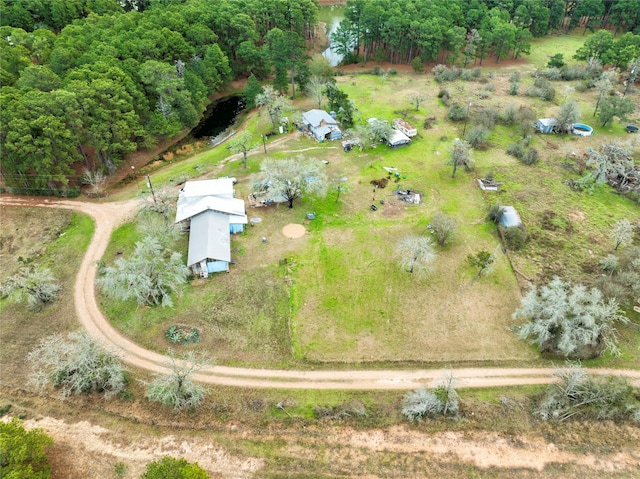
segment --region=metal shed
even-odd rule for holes
[[[538,119],[536,126],[537,131],[547,134],[553,133],[558,125],[558,121],[554,118],[544,118],[542,119]]]

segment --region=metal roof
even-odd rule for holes
[[[189,181],[186,182],[180,193],[181,197],[189,198],[201,196],[208,196],[212,195],[217,196],[226,196],[233,198],[234,193],[233,182],[233,178],[221,178],[215,179]]]
[[[390,137],[388,140],[388,144],[392,146],[400,145],[402,144],[409,143],[411,140],[407,135],[400,131],[396,129],[392,129],[392,132]]]
[[[337,120],[330,116],[326,111],[318,109],[313,109],[306,112],[302,115],[304,123],[313,127],[317,127],[321,125],[322,121],[330,125],[336,125],[338,124]]]
[[[205,211],[191,219],[187,266],[191,267],[193,265],[204,260],[210,259],[231,262],[230,249],[229,220],[230,216],[212,211]]]
[[[509,227],[520,226],[522,223],[518,213],[513,206],[504,206],[502,214],[500,218],[500,224],[504,227]]]
[[[209,210],[234,216],[245,217],[244,223],[246,223],[246,213],[244,200],[236,198],[232,198],[215,196],[206,196],[202,197],[195,197],[190,199],[185,197],[179,198],[177,205],[176,218],[175,223],[194,217],[205,211]]]

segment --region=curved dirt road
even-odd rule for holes
[[[125,362],[132,366],[158,373],[170,373],[169,358],[155,352],[146,350],[124,337],[113,328],[98,308],[94,288],[97,262],[102,258],[108,244],[112,230],[135,212],[139,204],[138,200],[110,203],[93,203],[70,200],[16,197],[4,195],[0,197],[0,207],[23,206],[72,209],[91,215],[95,221],[95,232],[78,272],[74,289],[76,312],[81,325],[90,335],[118,353]],[[360,390],[387,389],[404,390],[438,385],[442,379],[442,369],[402,370],[328,370],[316,371],[254,369],[219,366],[212,366],[199,371],[193,378],[203,383],[251,388],[342,389]],[[553,381],[553,368],[463,368],[450,370],[456,379],[457,388],[517,385],[545,384]],[[632,383],[640,387],[640,370],[590,369],[591,374],[614,374],[627,377]]]

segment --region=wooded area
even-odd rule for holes
[[[296,85],[302,90],[309,76],[305,42],[314,39],[318,10],[317,0],[1,0],[0,34],[0,107],[2,114],[0,141],[3,159],[0,170],[4,184],[17,193],[70,195],[68,187],[79,185],[82,169],[112,173],[127,153],[154,145],[196,125],[212,95],[224,89],[231,79],[253,74],[260,80],[272,78],[275,89],[285,92],[291,86],[294,97]],[[389,0],[348,0],[345,19],[332,37],[337,51],[345,55],[345,62],[373,60],[409,63],[416,60],[468,65],[490,56],[496,60],[529,53],[532,38],[557,30],[584,26],[585,31],[600,27],[628,33],[616,40],[613,33],[584,54],[621,68],[640,52],[640,0],[409,0],[400,3]],[[604,46],[615,53],[602,54]]]

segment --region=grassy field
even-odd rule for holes
[[[174,323],[196,326],[203,332],[203,343],[192,347],[214,351],[219,362],[231,364],[303,365],[307,363],[387,363],[426,362],[441,364],[496,362],[523,364],[538,361],[536,352],[514,336],[512,315],[530,282],[544,282],[557,275],[575,282],[590,283],[599,261],[612,250],[607,229],[620,218],[639,219],[638,206],[603,187],[592,194],[573,192],[562,182],[577,176],[562,166],[570,155],[580,156],[605,141],[624,140],[623,125],[615,123],[605,130],[593,123],[597,135],[587,138],[536,135],[530,144],[540,151],[541,162],[527,167],[505,153],[508,146],[520,138],[516,129],[498,125],[492,132],[487,147],[474,152],[476,166],[471,174],[460,170],[454,179],[448,162],[452,140],[463,135],[464,123],[452,123],[436,93],[445,87],[455,101],[470,105],[471,117],[491,107],[500,113],[506,105],[531,107],[539,117],[554,116],[566,93],[587,112],[595,102],[594,92],[576,93],[575,82],[556,82],[557,102],[508,95],[509,76],[518,69],[524,89],[532,80],[533,65],[509,67],[483,74],[477,81],[437,84],[429,74],[404,73],[384,76],[348,73],[338,77],[338,85],[356,102],[359,123],[371,117],[387,119],[404,116],[421,132],[409,147],[393,150],[383,146],[368,151],[344,153],[337,144],[319,144],[295,132],[269,140],[267,156],[260,147],[250,156],[247,169],[223,147],[203,152],[153,175],[157,184],[175,184],[177,179],[202,173],[207,177],[224,174],[238,178],[237,197],[247,197],[262,157],[271,156],[278,158],[300,154],[325,162],[328,176],[345,178],[348,189],[337,202],[335,190],[324,199],[302,198],[290,210],[282,206],[248,211],[250,216],[259,216],[263,222],[232,239],[232,273],[194,282],[177,298],[175,310],[146,308],[103,300],[104,308],[117,326],[145,346],[162,351],[168,347],[162,333]],[[439,250],[432,274],[423,279],[415,278],[397,266],[395,243],[405,235],[425,234],[428,223],[438,210],[453,216],[459,227],[454,243]],[[490,205],[497,202],[516,206],[531,238],[524,249],[504,254],[494,226],[484,219]],[[475,272],[465,263],[466,256],[482,249],[495,253],[498,261],[491,275],[474,282]],[[598,361],[632,368],[640,365],[639,335],[623,330],[623,358]],[[503,185],[499,194],[480,191],[475,180],[491,171]],[[384,166],[397,167],[400,177],[385,189],[374,191],[369,181],[387,176]],[[304,238],[290,241],[279,232],[288,223],[302,223],[308,230]],[[265,115],[249,114],[245,127],[256,134],[268,127]],[[135,238],[126,227],[114,237],[115,250],[130,248]],[[399,188],[421,193],[421,205],[402,203],[395,192]],[[415,92],[426,93],[427,99],[416,112],[407,99]],[[424,120],[435,117],[433,128],[421,128]],[[301,110],[311,107],[307,98],[296,103]],[[306,220],[306,212],[316,212],[316,220]],[[177,246],[186,256],[186,239]],[[577,46],[582,38],[569,37]]]
[[[62,286],[58,299],[40,311],[31,311],[24,303],[11,303],[5,299],[0,299],[0,345],[0,360],[3,384],[18,387],[24,386],[25,374],[25,356],[43,338],[50,334],[72,330],[78,328],[73,296],[73,290],[76,273],[93,233],[94,224],[88,216],[58,209],[13,207],[3,209],[0,219],[0,253],[0,282],[15,273],[21,264],[15,260],[20,257],[27,263],[48,266]]]

